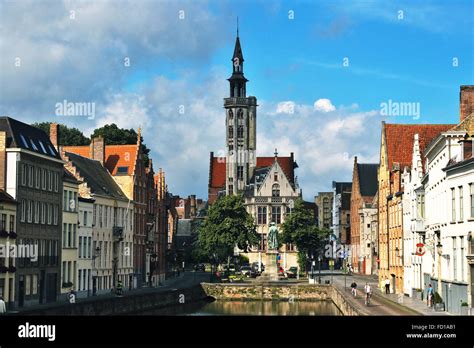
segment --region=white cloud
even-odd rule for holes
[[[285,101],[277,104],[277,106],[276,113],[279,114],[283,113],[286,114],[294,114],[295,104],[293,101]]]
[[[335,110],[336,109],[329,99],[323,98],[322,99],[318,99],[314,104],[314,109],[318,111],[326,112],[330,112]]]

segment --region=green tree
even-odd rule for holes
[[[328,231],[319,229],[315,221],[313,212],[305,208],[302,199],[298,198],[295,202],[294,208],[290,214],[285,219],[285,221],[282,225],[282,241],[285,243],[293,243],[298,248],[298,261],[300,268],[306,270],[306,265],[308,260],[308,256],[312,255],[316,256],[322,252],[324,242],[328,235]]]
[[[244,201],[242,196],[230,195],[218,199],[209,209],[206,217],[200,228],[199,237],[199,246],[201,250],[211,261],[215,266],[221,262],[229,259],[233,255],[235,246],[244,252],[248,252],[250,248],[258,243],[259,239],[253,217],[247,212],[244,206]]]
[[[66,125],[60,124],[58,126],[58,141],[60,145],[69,146],[76,146],[89,145],[90,141],[79,129],[67,127]],[[42,130],[49,135],[50,131],[50,126],[51,122],[44,122],[38,123],[38,122],[31,125]]]
[[[105,139],[106,145],[117,145],[136,144],[138,134],[133,128],[129,129],[119,128],[116,124],[112,123],[96,129],[93,132],[91,138],[101,136]],[[141,135],[141,140],[142,144],[141,147],[143,155],[143,159],[146,167],[149,163],[149,153],[150,151],[143,142],[143,138]]]

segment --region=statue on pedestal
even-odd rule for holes
[[[278,242],[278,230],[275,223],[273,221],[270,225],[268,236],[268,250],[278,250],[279,245]]]

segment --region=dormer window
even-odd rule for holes
[[[280,197],[280,186],[278,184],[274,184],[272,187],[272,197]]]

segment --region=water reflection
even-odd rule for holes
[[[337,307],[331,301],[304,302],[272,301],[215,301],[205,305],[199,310],[191,315],[236,315],[291,316],[332,316],[341,315]]]
[[[332,301],[317,301],[313,302],[305,301],[298,302],[298,301],[291,302],[285,301],[218,301],[205,301],[158,309],[133,314],[146,315],[169,315],[173,316],[178,315],[207,316],[221,315],[258,316],[337,316],[342,314]]]

